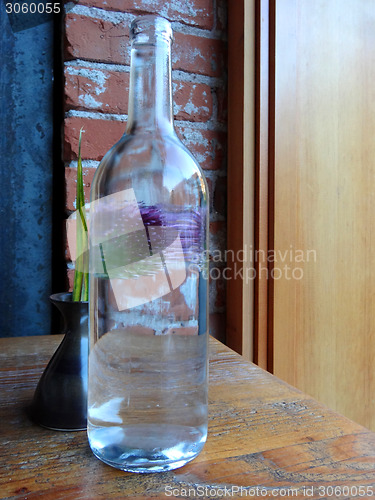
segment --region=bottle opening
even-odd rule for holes
[[[139,17],[133,20],[130,29],[130,40],[132,43],[143,44],[154,44],[162,40],[169,42],[173,40],[173,33],[171,23],[166,19],[162,17],[154,15],[144,15],[146,16]]]

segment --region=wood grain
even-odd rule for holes
[[[303,279],[288,280],[284,276],[274,282],[274,373],[352,419],[375,430],[375,324],[374,320],[375,300],[375,139],[375,6],[372,0],[329,0],[325,1],[295,0],[276,0],[275,139],[275,249],[282,252],[290,250],[316,251],[316,260],[286,263],[302,269]]]
[[[27,417],[27,409],[38,379],[45,365],[60,341],[61,336],[47,336],[6,339],[0,339],[0,380],[1,384],[0,415],[1,428],[0,441],[0,494],[1,498],[20,499],[42,498],[49,500],[132,498],[166,498],[166,488],[176,488],[184,498],[183,489],[192,488],[197,493],[206,487],[214,491],[227,487],[259,488],[282,493],[284,488],[294,488],[303,499],[304,488],[315,487],[315,493],[308,498],[321,498],[319,487],[344,485],[357,487],[361,486],[373,488],[375,496],[375,435],[357,424],[322,406],[310,397],[252,364],[214,339],[210,340],[209,436],[203,452],[191,463],[175,471],[159,474],[131,474],[122,472],[105,465],[95,458],[88,447],[86,432],[54,432],[34,425]],[[216,498],[213,494],[207,493],[199,498]],[[349,498],[364,498],[359,495],[353,495]]]
[[[226,344],[249,359],[253,361],[254,284],[253,280],[242,279],[240,273],[246,266],[238,256],[242,256],[242,251],[249,252],[254,246],[254,153],[255,78],[254,74],[255,42],[254,36],[255,16],[254,4],[245,0],[237,0],[233,2],[228,2],[228,208],[227,247],[233,254],[229,254],[227,265],[231,270],[230,277],[227,281],[226,307],[227,333]],[[252,265],[247,258],[248,265]]]
[[[267,259],[270,231],[269,205],[273,202],[270,198],[269,193],[270,180],[269,175],[269,129],[270,112],[269,97],[270,73],[269,75],[270,55],[269,21],[270,15],[269,8],[269,0],[257,0],[255,17],[256,21],[255,26],[256,53],[255,62],[255,76],[256,80],[255,93],[255,185],[254,193],[255,199],[255,230],[254,247],[260,256],[253,260],[256,271],[256,276],[254,284],[254,356],[253,361],[262,368],[271,370],[269,350],[273,355],[269,332],[270,327],[268,319],[269,315],[268,305],[270,280],[268,279],[269,263]]]

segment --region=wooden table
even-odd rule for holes
[[[0,498],[67,500],[71,499],[154,498],[260,498],[264,497],[295,498],[375,498],[375,434],[324,407],[308,396],[291,387],[247,361],[214,339],[210,339],[209,437],[203,452],[192,462],[177,470],[158,474],[131,474],[114,469],[100,462],[90,451],[85,432],[54,432],[32,424],[27,417],[26,411],[38,379],[51,355],[61,340],[61,336],[0,339],[0,365],[1,389],[0,412]]]

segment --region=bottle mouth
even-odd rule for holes
[[[130,28],[130,41],[134,44],[154,44],[160,41],[173,42],[173,33],[171,23],[166,19],[162,17],[154,15],[146,15],[137,18],[132,21]]]

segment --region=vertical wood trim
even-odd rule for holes
[[[268,264],[268,225],[269,183],[268,179],[269,159],[268,151],[269,147],[269,0],[256,0],[255,53],[255,192],[255,227],[254,246],[255,250],[254,265],[256,272],[256,277],[254,285],[254,362],[266,370],[268,366],[268,292],[269,275]]]
[[[269,99],[268,122],[268,226],[268,250],[272,252],[275,248],[275,105],[276,93],[275,80],[276,60],[275,56],[276,16],[276,0],[269,0]],[[267,341],[267,370],[273,374],[274,368],[274,281],[271,276],[274,265],[273,261],[268,263],[269,277],[267,294],[268,296],[267,318],[268,316]]]
[[[243,203],[244,212],[243,231],[243,245],[245,250],[254,248],[254,225],[255,221],[254,202],[255,180],[255,2],[249,2],[245,0],[244,26],[244,112],[243,116],[244,126],[244,136],[243,140],[244,154],[244,180]],[[249,280],[246,272],[246,279],[244,274],[243,293],[243,354],[246,359],[253,360],[254,358],[253,348],[254,338],[254,280]],[[254,266],[252,259],[246,259],[247,266],[251,268]]]
[[[246,279],[246,272],[240,277],[239,270],[246,271],[246,267],[253,264],[238,261],[239,252],[245,250],[246,255],[254,246],[254,141],[255,125],[254,121],[255,83],[254,69],[255,45],[254,29],[255,21],[255,4],[246,0],[238,0],[228,3],[228,165],[228,250],[232,250],[234,258],[228,258],[227,266],[233,269],[227,282],[227,345],[249,359],[253,360],[253,325],[254,281]]]
[[[234,255],[242,245],[243,200],[241,195],[243,183],[243,126],[244,74],[244,48],[243,44],[244,36],[243,24],[244,8],[244,1],[228,2],[228,172],[227,199],[228,203],[227,216],[227,242],[228,250],[232,250]],[[227,280],[227,309],[226,316],[227,324],[226,343],[230,347],[242,355],[243,348],[242,344],[243,328],[242,285],[236,280]],[[234,268],[237,264],[235,258],[231,259],[231,253],[228,252],[227,266],[232,268],[231,276],[235,276]]]
[[[256,60],[255,69],[256,81],[255,100],[256,104],[255,141],[255,248],[256,256],[254,257],[256,273],[254,296],[254,360],[259,366],[273,372],[273,299],[274,295],[273,268],[273,261],[268,259],[269,252],[274,250],[274,186],[275,110],[275,0],[256,0]]]

